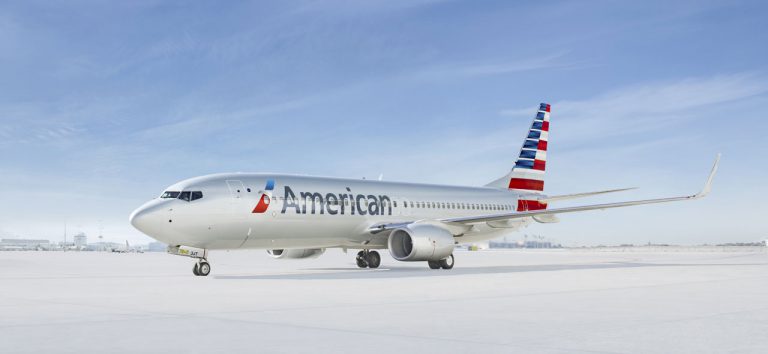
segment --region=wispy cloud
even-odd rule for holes
[[[567,52],[557,52],[544,56],[529,57],[520,59],[513,59],[505,61],[466,62],[460,63],[448,63],[411,72],[407,72],[397,76],[400,79],[407,79],[425,81],[429,81],[451,79],[465,79],[475,77],[501,75],[552,68],[565,68],[573,66],[574,64],[565,60]]]
[[[129,119],[118,113],[135,105],[135,98],[123,97],[108,97],[88,98],[75,95],[70,97],[62,97],[54,101],[47,101],[43,100],[8,103],[0,102],[0,135],[5,138],[0,142],[0,146],[12,144],[35,144],[65,141],[77,137],[84,139],[110,135],[109,127],[114,127],[120,119]],[[90,131],[100,131],[99,135],[94,136],[86,134]]]
[[[348,16],[377,15],[406,10],[448,2],[454,0],[373,0],[365,1],[343,0],[335,0],[331,1],[309,1],[298,7],[296,11],[309,12],[316,14],[324,14],[332,16]]]
[[[699,113],[711,106],[732,102],[736,102],[768,92],[768,81],[756,74],[734,74],[700,78],[688,78],[675,81],[659,82],[620,88],[604,94],[582,100],[568,100],[553,103],[553,114],[557,114],[559,130],[566,130],[570,140],[603,137],[618,136],[659,129],[697,119]],[[500,115],[513,116],[526,114],[530,109],[505,109],[500,111]]]

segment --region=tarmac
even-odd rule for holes
[[[454,270],[429,270],[424,262],[408,263],[394,261],[384,250],[380,269],[357,269],[353,254],[331,249],[316,260],[274,260],[263,251],[211,252],[212,275],[198,278],[192,274],[193,259],[161,253],[35,252],[0,252],[0,353],[434,353],[768,353],[768,254],[763,247],[732,251],[695,249],[607,251],[598,249],[457,251]]]

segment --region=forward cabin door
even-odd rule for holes
[[[247,224],[247,219],[253,206],[249,207],[245,192],[245,186],[241,180],[225,180],[230,192],[230,205],[227,225],[226,230],[226,235],[220,235],[233,242],[233,248],[238,248],[244,244],[253,230]]]
[[[236,201],[242,201],[243,194],[244,190],[244,184],[239,180],[227,180],[226,182],[229,188],[232,198]]]

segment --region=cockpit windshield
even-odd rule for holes
[[[173,199],[178,198],[178,197],[180,193],[179,191],[165,191],[161,196],[160,198],[171,198]]]
[[[166,191],[159,197],[165,199],[180,199],[188,202],[196,200],[203,198],[203,194],[202,191],[182,191],[184,192],[176,191]]]

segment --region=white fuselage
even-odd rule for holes
[[[202,192],[202,198],[187,200],[175,198],[156,198],[138,209],[129,217],[135,227],[153,238],[171,245],[183,245],[208,249],[260,248],[264,249],[341,247],[374,249],[387,247],[387,235],[371,233],[368,229],[375,224],[405,222],[416,220],[435,220],[454,217],[515,212],[522,194],[514,191],[480,187],[465,187],[286,175],[234,173],[204,176],[182,181],[167,188],[165,192]],[[472,242],[494,238],[530,223],[530,217],[500,223],[485,223],[474,225],[466,232],[456,238],[456,242]],[[257,205],[266,198],[268,202],[258,211]],[[267,190],[268,180],[272,180],[272,191]]]

